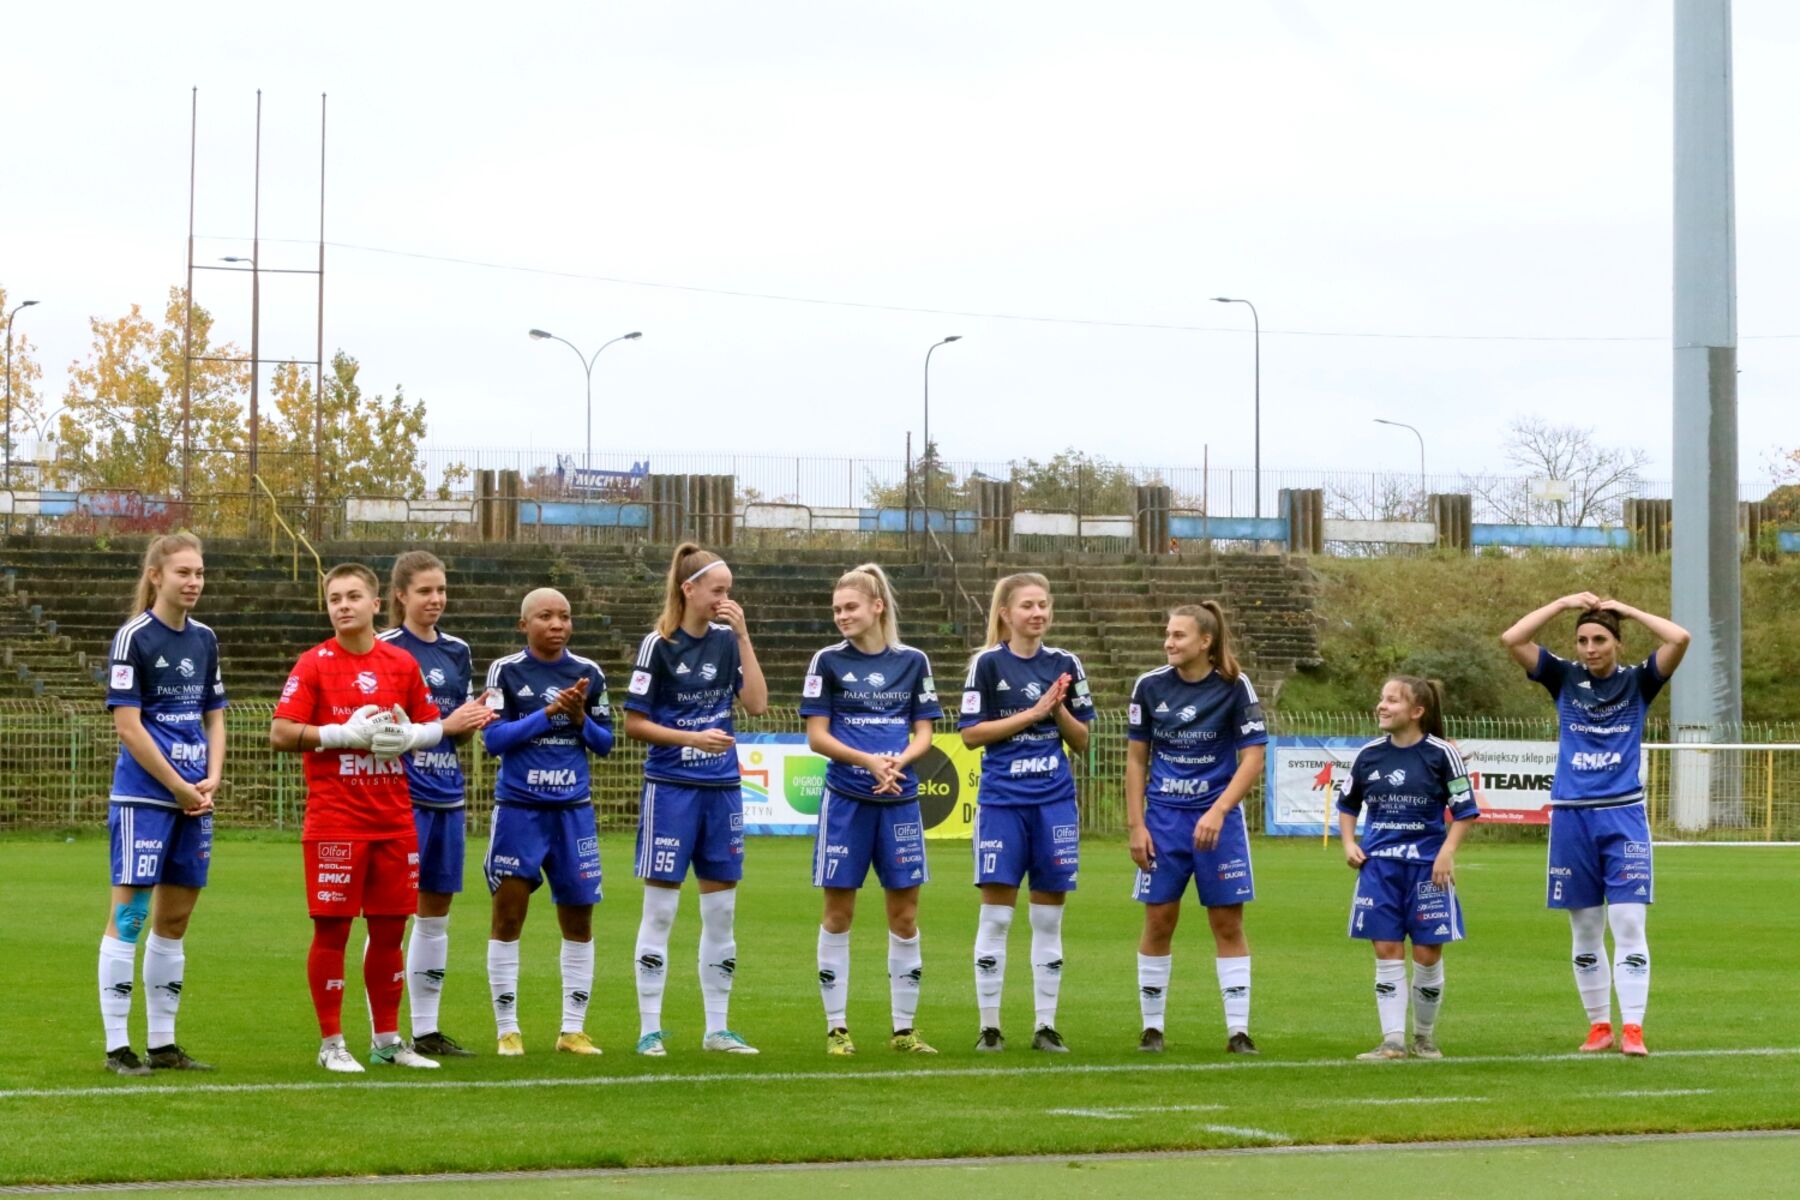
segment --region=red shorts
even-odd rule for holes
[[[310,917],[348,918],[360,915],[379,916],[414,915],[418,904],[419,860],[416,836],[410,835],[376,841],[306,840],[302,842]]]

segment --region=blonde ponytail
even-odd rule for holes
[[[153,607],[156,600],[158,581],[153,575],[159,574],[163,565],[168,558],[181,551],[190,550],[203,555],[202,541],[190,532],[183,531],[152,538],[146,548],[129,613],[135,615]]]
[[[656,632],[664,639],[672,639],[683,623],[685,612],[685,596],[682,585],[697,572],[714,563],[722,561],[721,557],[692,542],[684,542],[675,548],[667,578],[664,605],[655,625]]]
[[[1004,616],[1004,611],[1009,605],[1016,592],[1025,587],[1035,586],[1044,590],[1048,599],[1050,594],[1049,583],[1044,575],[1034,572],[1020,572],[1002,577],[995,584],[988,612],[983,648],[989,648],[1007,640],[1011,633]]]
[[[844,573],[834,585],[834,590],[846,588],[857,590],[872,602],[877,601],[882,605],[879,625],[885,647],[890,649],[899,644],[897,606],[890,581],[881,565],[871,562],[857,566]]]

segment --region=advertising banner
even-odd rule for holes
[[[828,761],[810,750],[804,733],[740,733],[736,744],[743,781],[745,831],[757,835],[814,835]],[[966,748],[956,733],[934,735],[932,748],[915,766],[920,779],[920,808],[926,838],[965,838],[970,837],[980,778],[980,751]]]
[[[1356,753],[1370,739],[1335,736],[1316,737],[1283,735],[1271,739],[1266,765],[1266,831],[1272,836],[1318,836],[1323,832],[1336,833],[1335,799]],[[1513,824],[1547,824],[1557,743],[1495,739],[1464,739],[1455,742],[1471,775],[1483,821]]]

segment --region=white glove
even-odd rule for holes
[[[387,759],[410,753],[416,750],[434,748],[442,739],[442,722],[414,724],[400,706],[396,705],[391,715],[383,714],[388,722],[375,731],[369,746],[377,758]]]
[[[369,749],[374,735],[377,730],[391,723],[391,715],[376,705],[370,704],[358,709],[351,717],[341,724],[319,726],[320,749]]]

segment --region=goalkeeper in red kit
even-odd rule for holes
[[[439,1064],[418,1054],[399,1037],[398,1009],[404,985],[403,937],[406,921],[416,911],[419,873],[417,840],[403,755],[436,745],[444,735],[417,663],[408,653],[374,637],[374,620],[383,596],[374,573],[358,563],[334,567],[323,580],[334,636],[303,653],[287,680],[273,718],[269,739],[274,750],[303,754],[307,796],[303,833],[305,880],[314,933],[307,961],[308,978],[322,1037],[318,1065],[335,1072],[361,1073],[364,1067],[344,1045],[341,1023],[345,986],[345,951],[354,917],[363,915],[369,935],[362,968],[373,1027],[372,1064],[435,1069]]]

